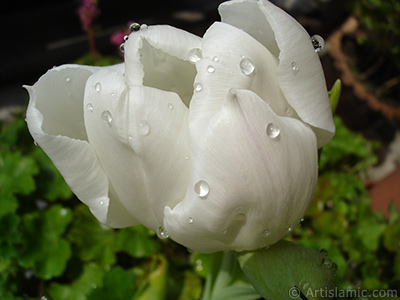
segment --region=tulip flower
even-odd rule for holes
[[[136,26],[123,46],[125,63],[107,67],[65,65],[51,69],[32,86],[26,87],[30,96],[27,117],[29,129],[34,139],[52,160],[78,198],[87,205],[99,221],[115,228],[142,224],[157,232],[160,238],[168,237],[191,249],[207,253],[222,250],[253,250],[276,243],[301,221],[315,192],[318,176],[318,150],[331,139],[335,131],[323,71],[309,35],[293,18],[266,0],[234,0],[223,3],[219,8],[223,21],[212,24],[202,38],[169,26]]]

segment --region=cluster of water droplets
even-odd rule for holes
[[[319,53],[320,52],[324,49],[325,43],[324,39],[319,35],[312,35],[310,39],[315,52]],[[291,69],[293,74],[296,75],[299,73],[300,69],[300,67],[298,63],[294,61],[291,64]]]
[[[144,31],[148,29],[148,25],[144,24],[140,25],[139,23],[132,23],[129,28],[130,32]],[[119,46],[121,52],[124,53],[125,51],[125,43],[129,38],[128,34],[127,36],[126,34],[124,37],[124,43],[121,44],[120,47]]]

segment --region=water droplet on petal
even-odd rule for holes
[[[126,44],[122,43],[119,48],[122,53],[126,52],[125,51],[125,47],[124,49],[125,45]]]
[[[185,159],[188,160],[189,160],[189,156],[185,156]]]
[[[287,230],[288,232],[292,232],[293,228],[292,230],[292,227],[288,227]]]
[[[111,126],[113,119],[112,115],[110,111],[107,110],[103,112],[101,116],[103,120],[107,122],[109,126]]]
[[[235,218],[236,221],[241,221],[245,220],[246,216],[245,218],[245,214],[241,213],[240,213],[236,215]]]
[[[328,255],[328,251],[325,249],[321,249],[320,252],[323,256],[327,256]]]
[[[196,92],[200,92],[202,89],[202,84],[199,83],[195,83],[194,85],[194,89]]]
[[[173,105],[170,103],[168,103],[168,107],[171,111],[173,109]]]
[[[287,107],[285,110],[285,114],[288,116],[292,116],[293,114],[293,109],[291,107]]]
[[[35,146],[39,146],[39,145],[36,140],[34,140],[34,144]]]
[[[268,124],[266,128],[266,132],[269,138],[270,137],[272,139],[279,137],[280,133],[280,128],[276,125],[271,122],[271,123]]]
[[[189,224],[193,224],[194,222],[193,218],[189,217],[188,222],[189,220]]]
[[[126,41],[129,39],[129,35],[125,35],[123,38],[125,42]]]
[[[193,63],[195,63],[201,59],[202,57],[201,49],[197,48],[193,48],[195,49],[190,50],[188,56],[189,60]]]
[[[101,84],[100,83],[96,83],[95,86],[95,90],[96,92],[100,92],[102,87],[101,88]]]
[[[146,31],[148,29],[148,25],[147,24],[143,24],[140,26],[140,30],[142,31]]]
[[[251,75],[255,70],[255,67],[251,60],[247,58],[243,58],[240,62],[240,68],[243,74],[247,75]]]
[[[220,59],[216,56],[214,56],[213,59],[214,62],[218,62],[219,60]]]
[[[300,219],[300,222],[303,222],[305,220],[304,217]]]
[[[299,71],[299,67],[296,62],[292,62],[291,65],[292,71],[294,75],[297,75]]]
[[[133,136],[132,138],[132,135],[128,135],[128,140],[132,140]]]
[[[271,230],[269,229],[265,229],[263,232],[263,234],[264,236],[269,237],[271,234]]]
[[[100,205],[104,205],[104,202],[102,201],[99,202]]]
[[[133,23],[129,26],[131,27],[129,28],[131,32],[134,31],[139,31],[141,26],[140,25],[139,23]]]
[[[215,67],[211,65],[210,64],[207,68],[207,70],[210,74],[211,73],[215,72]]]
[[[167,239],[169,236],[168,232],[162,227],[160,226],[157,230],[157,236],[161,239]]]
[[[210,189],[208,184],[206,181],[202,180],[199,180],[194,186],[194,190],[197,195],[201,198],[206,198],[209,193]]]
[[[65,79],[66,82],[69,83],[71,82],[71,77],[67,76]]]
[[[311,37],[311,41],[314,48],[315,52],[321,52],[323,49],[325,45],[325,42],[323,38],[319,35],[314,35]]]
[[[93,107],[91,103],[88,103],[86,106],[87,109],[91,112],[93,112]]]
[[[140,121],[139,126],[139,134],[144,136],[149,134],[150,132],[150,128],[149,124],[145,121]]]

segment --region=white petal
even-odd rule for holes
[[[154,230],[163,225],[165,205],[174,206],[184,198],[190,175],[190,166],[188,140],[188,110],[177,94],[147,87],[134,86],[129,89],[127,100],[124,105],[118,107],[118,117],[122,120],[115,120],[125,125],[126,131],[123,135],[128,136],[128,141],[134,152],[140,160],[140,165],[143,170],[144,184],[149,202],[159,222],[157,227],[150,227]]]
[[[84,125],[83,98],[86,81],[89,76],[100,68],[74,65],[65,65],[50,70],[44,75],[32,86],[26,87],[30,96],[30,100],[27,112],[27,121],[30,132],[35,140],[52,160],[73,191],[81,201],[88,205],[96,217],[103,223],[107,223],[109,207],[108,186],[108,180],[94,152],[87,139],[87,135]],[[121,217],[117,225],[132,225]],[[121,66],[117,66],[112,69],[121,69]]]
[[[133,32],[125,44],[126,77],[128,85],[143,85],[177,93],[188,107],[193,91],[193,82],[196,72],[194,65],[189,62],[189,53],[192,48],[200,48],[201,38],[179,29],[163,25],[165,26],[149,26],[147,30],[143,31]]]
[[[196,84],[200,84],[202,87],[201,91],[195,92],[190,105],[190,114],[191,122],[218,111],[226,98],[229,89],[248,89],[253,91],[268,103],[277,114],[284,115],[289,106],[279,87],[276,75],[277,65],[277,59],[260,43],[244,31],[225,23],[214,23],[208,30],[203,38],[202,49],[202,59],[196,63],[198,73],[195,80]]]
[[[319,59],[312,46],[309,35],[300,24],[285,12],[267,1],[235,0],[224,3],[220,7],[220,12],[224,21],[229,23],[250,33],[274,53],[275,46],[271,41],[271,28],[274,34],[279,51],[279,66],[277,73],[279,84],[287,100],[303,121],[316,128],[315,132],[318,139],[318,147],[325,145],[332,137],[335,131],[323,71]],[[255,18],[242,18],[245,11],[254,13]],[[269,24],[264,29],[260,25],[265,26],[265,21]],[[260,12],[257,12],[255,5],[259,7]],[[263,21],[260,11],[265,17]]]
[[[128,143],[128,137],[125,133],[126,129],[124,122],[118,119],[125,118],[126,111],[121,111],[121,107],[128,105],[127,89],[123,74],[105,68],[94,74],[87,80],[84,100],[85,112],[85,124],[88,137],[90,143],[97,155],[101,165],[109,180],[110,192],[116,203],[111,203],[112,207],[118,208],[116,212],[111,215],[117,219],[108,220],[109,225],[115,227],[114,223],[118,222],[118,212],[126,210],[129,214],[125,212],[128,220],[130,215],[130,222],[136,224],[142,224],[150,228],[156,227],[158,223],[149,204],[144,183],[145,179],[141,167],[141,162]]]
[[[219,112],[203,119],[190,128],[191,144],[192,171],[189,188],[184,200],[173,208],[165,207],[165,228],[173,239],[189,248],[203,252],[234,249],[239,250],[251,250],[275,243],[287,233],[287,229],[297,225],[304,214],[311,200],[316,187],[317,177],[317,154],[316,139],[312,130],[298,119],[277,116],[270,107],[252,91],[238,90],[227,98]],[[270,122],[281,129],[277,138],[270,138],[265,130]],[[195,186],[200,180],[204,181],[203,195],[199,196]],[[272,232],[266,235],[265,230]]]

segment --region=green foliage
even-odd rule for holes
[[[396,0],[352,0],[352,10],[357,16],[364,27],[374,31],[376,33],[374,38],[365,39],[365,42],[372,44],[379,49],[383,50],[384,53],[389,53],[394,56],[398,55],[400,52],[400,46],[398,42],[400,39],[400,3]]]
[[[14,122],[2,127],[0,134],[0,299],[37,299],[44,295],[49,300],[71,300],[114,299],[140,300],[147,299],[179,300],[260,299],[259,295],[249,283],[231,252],[210,254],[190,253],[184,248],[169,240],[159,240],[153,232],[142,226],[138,226],[116,230],[102,225],[93,217],[88,208],[75,198],[61,176],[41,149],[34,145],[21,116]],[[374,151],[378,145],[367,141],[360,135],[347,130],[339,118],[335,118],[337,132],[335,137],[323,150],[320,157],[320,178],[316,194],[301,227],[295,228],[288,239],[299,245],[314,249],[327,249],[330,259],[337,264],[336,279],[339,288],[400,289],[400,215],[394,204],[390,210],[390,219],[371,210],[369,196],[362,179],[367,169],[376,162]],[[295,267],[299,267],[296,262],[290,262]]]

